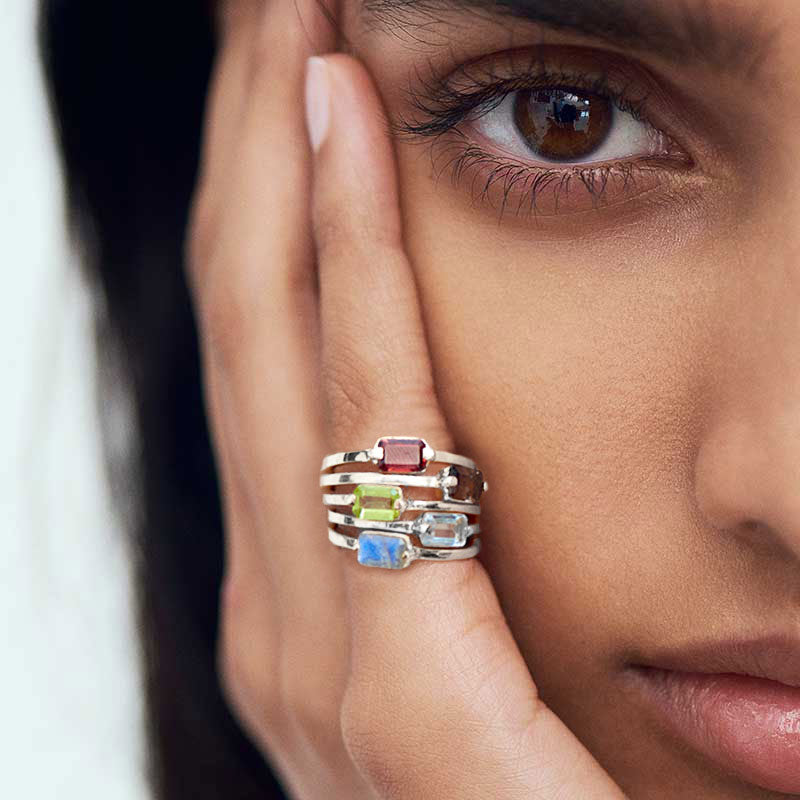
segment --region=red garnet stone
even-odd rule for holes
[[[377,444],[383,449],[383,456],[378,462],[378,466],[381,471],[392,473],[403,473],[424,471],[428,462],[423,456],[423,450],[426,443],[421,439],[394,437],[387,437],[379,440]]]

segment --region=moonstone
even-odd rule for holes
[[[387,569],[401,569],[410,564],[407,540],[400,536],[388,534],[364,531],[358,538],[358,562],[362,565]]]

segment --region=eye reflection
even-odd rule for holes
[[[555,161],[566,161],[587,157],[599,148],[609,135],[613,119],[613,106],[609,100],[595,95],[580,96],[568,90],[558,89],[535,89],[516,92],[513,105],[514,121],[525,142],[536,155]]]

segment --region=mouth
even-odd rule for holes
[[[755,639],[695,643],[678,650],[663,650],[629,667],[628,676],[660,723],[727,772],[762,788],[777,792],[800,793],[800,638],[777,635]]]

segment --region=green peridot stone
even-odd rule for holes
[[[400,516],[403,493],[400,487],[380,485],[358,485],[355,489],[354,494],[355,500],[352,508],[353,516],[362,519],[374,521],[394,521]]]

